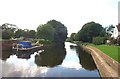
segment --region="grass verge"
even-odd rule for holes
[[[89,46],[93,46],[99,49],[106,54],[120,63],[120,46],[115,46],[103,45],[99,45],[87,44]]]

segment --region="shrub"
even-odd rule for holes
[[[98,45],[105,44],[106,38],[104,37],[94,37],[92,42],[94,43],[92,44]]]
[[[111,38],[109,39],[111,44],[117,44],[117,39]]]
[[[120,35],[117,39],[117,43],[120,47]]]
[[[42,44],[46,45],[47,44],[51,44],[51,42],[49,40],[39,39],[39,43]]]
[[[120,38],[118,41],[118,45],[120,46]]]

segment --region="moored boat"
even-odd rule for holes
[[[20,51],[27,51],[38,50],[43,49],[43,45],[39,44],[41,45],[31,45],[33,44],[29,41],[21,41],[17,44],[15,45],[17,46],[13,47],[13,50]]]

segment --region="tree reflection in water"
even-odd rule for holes
[[[17,51],[16,54],[17,58],[28,59],[30,59],[31,54],[34,54],[34,52],[30,51]]]
[[[91,71],[92,70],[96,70],[97,68],[91,55],[82,48],[78,47],[77,46],[76,50],[78,54],[80,65],[81,63],[82,67],[86,69]]]
[[[38,55],[35,56],[35,63],[39,66],[43,66],[52,67],[62,64],[63,61],[65,57],[66,53],[66,49],[64,48],[62,48],[54,46],[53,48],[53,46],[51,47],[44,48],[46,49]]]
[[[2,58],[0,59],[5,60],[10,57],[10,55],[14,54],[13,53],[12,51],[6,51],[8,50],[4,51],[2,49]],[[0,55],[0,57],[1,57],[1,56]]]

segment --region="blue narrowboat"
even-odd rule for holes
[[[17,44],[19,44],[18,48],[31,48],[32,47],[32,43],[29,41],[21,41]]]
[[[18,43],[15,48],[14,46],[13,49],[13,50],[22,51],[30,51],[28,50],[32,51],[30,50],[36,50],[43,49],[43,45],[32,45],[32,42],[30,41],[22,41],[18,42]]]

